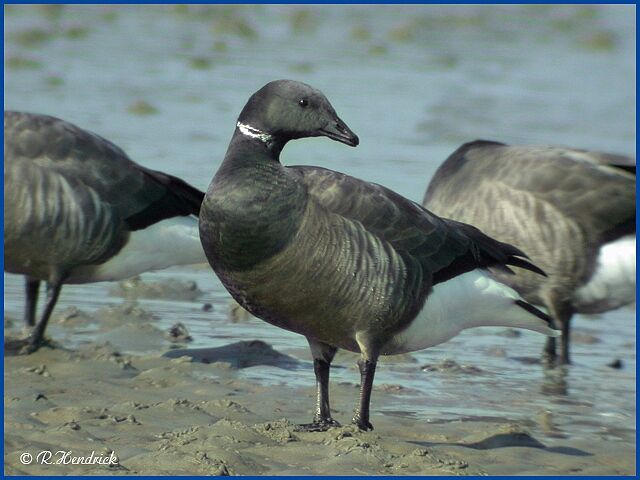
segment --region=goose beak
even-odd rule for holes
[[[357,135],[351,131],[351,129],[339,118],[335,116],[335,120],[330,122],[323,128],[319,130],[320,135],[325,136],[329,138],[353,147],[357,146],[359,143],[359,139]]]

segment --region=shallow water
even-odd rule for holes
[[[362,139],[357,150],[323,139],[309,139],[286,146],[283,163],[320,165],[383,184],[419,202],[436,167],[460,144],[480,137],[508,142],[561,144],[634,155],[635,144],[635,6],[588,6],[569,7],[521,6],[312,6],[90,7],[38,8],[22,6],[5,7],[5,108],[57,115],[111,139],[142,164],[180,176],[204,190],[223,157],[237,114],[250,93],[274,78],[296,78],[324,90],[340,115]],[[417,420],[437,422],[459,418],[498,417],[529,422],[537,437],[552,442],[554,438],[597,438],[635,444],[636,357],[635,310],[627,309],[606,314],[596,320],[578,317],[574,322],[576,331],[594,336],[597,343],[573,342],[574,365],[566,372],[544,372],[540,365],[526,362],[538,357],[545,339],[528,331],[517,337],[505,336],[503,330],[478,329],[465,332],[446,344],[413,355],[417,362],[387,361],[378,369],[376,384],[399,384],[408,388],[385,414],[414,416]],[[313,374],[304,338],[255,320],[232,324],[228,318],[228,295],[211,271],[201,269],[177,268],[142,276],[148,281],[170,278],[194,279],[205,293],[197,302],[140,299],[141,306],[159,316],[157,323],[163,329],[180,320],[195,338],[190,348],[219,346],[255,337],[305,361],[294,371],[265,366],[242,369],[237,375],[268,383],[311,385]],[[109,284],[64,287],[58,310],[73,304],[90,313],[102,306],[121,303],[123,299],[109,295]],[[22,279],[5,274],[5,314],[20,318],[23,306]],[[446,358],[482,369],[478,373],[423,372],[419,366],[439,363]],[[52,325],[51,336],[72,346],[93,340],[94,329],[73,332]],[[357,382],[357,370],[340,359],[333,375],[335,381]],[[605,365],[620,358],[624,367],[617,371]],[[214,306],[208,314],[200,307],[207,301]]]

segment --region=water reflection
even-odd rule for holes
[[[547,395],[557,395],[566,396],[569,394],[568,385],[568,366],[564,365],[550,365],[545,363],[543,369],[543,378],[540,389],[540,393]]]

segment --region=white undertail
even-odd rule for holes
[[[198,221],[195,217],[173,217],[151,225],[146,228],[132,232],[127,243],[118,254],[100,266],[90,268],[81,267],[72,272],[67,283],[80,283],[102,281],[114,281],[124,279],[144,272],[163,269],[173,266],[203,263],[207,261],[199,238]]]
[[[575,292],[574,305],[578,313],[600,313],[627,305],[635,302],[636,278],[636,237],[630,235],[605,245],[600,249],[594,273],[587,283]]]
[[[402,353],[419,350],[437,345],[452,338],[464,329],[483,326],[497,326],[527,329],[551,336],[557,336],[561,332],[551,329],[546,322],[515,303],[516,300],[522,300],[515,290],[495,280],[484,270],[477,269],[436,285],[427,299],[423,308],[408,328],[395,336],[383,349],[383,353],[388,354]]]

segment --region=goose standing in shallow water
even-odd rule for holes
[[[496,275],[531,303],[545,306],[562,329],[560,364],[570,363],[570,319],[574,313],[600,313],[633,303],[635,299],[636,269],[635,238],[635,160],[627,157],[552,146],[511,146],[495,142],[476,141],[462,146],[441,165],[428,186],[423,205],[438,215],[473,224],[495,238],[512,244],[527,252],[533,262],[548,274],[546,278],[520,269],[515,276]],[[552,360],[557,360],[555,338],[548,338],[545,355]]]
[[[123,279],[146,271],[165,268],[174,265],[200,263],[206,261],[198,235],[197,218],[204,193],[175,177],[143,167],[131,161],[121,149],[105,139],[62,120],[50,116],[18,112],[4,112],[4,258],[6,271],[26,275],[25,323],[30,327],[35,324],[37,298],[40,281],[47,281],[47,301],[40,320],[32,332],[25,350],[34,351],[39,347],[48,321],[64,283],[82,283]]]
[[[322,135],[352,146],[358,145],[358,138],[340,119],[322,93],[303,83],[281,80],[267,84],[250,98],[240,115],[224,161],[211,182],[200,213],[200,236],[210,264],[232,296],[251,313],[269,323],[305,335],[311,348],[317,382],[317,406],[314,422],[300,428],[320,431],[338,424],[330,416],[328,389],[330,364],[338,347],[360,353],[361,393],[353,421],[363,430],[373,429],[369,420],[369,403],[377,360],[380,354],[394,354],[426,348],[446,341],[467,327],[493,325],[519,327],[553,335],[547,316],[519,298],[513,290],[493,280],[484,270],[492,266],[508,271],[511,264],[540,273],[517,248],[490,239],[472,226],[439,218],[422,207],[381,186],[318,167],[283,167],[278,156],[288,140]]]

